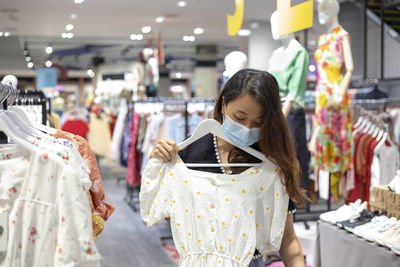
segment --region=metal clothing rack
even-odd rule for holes
[[[135,103],[159,103],[164,105],[163,110],[166,112],[184,112],[185,126],[185,137],[187,138],[189,135],[189,115],[188,108],[190,104],[194,103],[215,104],[215,99],[211,97],[192,98],[188,99],[169,97],[149,97],[149,98],[128,102],[128,106],[134,110],[135,110]],[[136,212],[138,211],[138,197],[140,189],[140,185],[132,186],[126,183],[126,193],[125,200],[132,209]],[[124,180],[126,177],[121,177],[116,181]]]

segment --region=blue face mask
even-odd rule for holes
[[[229,139],[234,145],[239,146],[250,146],[255,143],[259,140],[259,132],[260,128],[250,128],[250,129],[243,125],[233,120],[228,116],[226,114],[226,118],[221,127],[224,132]]]

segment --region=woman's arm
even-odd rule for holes
[[[305,267],[304,257],[303,254],[302,249],[295,233],[293,225],[293,214],[288,214],[286,222],[285,229],[281,246],[280,251],[280,255],[286,267]]]

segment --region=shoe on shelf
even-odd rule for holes
[[[400,255],[400,241],[398,242],[393,245],[392,244],[391,250],[398,255]]]
[[[378,216],[378,211],[362,210],[359,217],[353,220],[352,219],[342,222],[336,224],[339,226],[341,225],[346,231],[347,231],[352,233],[355,227],[356,227],[369,223],[374,217]]]
[[[324,221],[332,224],[336,224],[337,222],[349,220],[350,219],[359,217],[360,212],[366,208],[367,206],[367,202],[360,203],[362,202],[359,198],[356,202],[341,206],[339,209],[332,211],[326,212],[320,215],[320,219]]]
[[[385,222],[388,218],[385,216],[375,216],[377,217],[373,217],[370,222],[359,226],[356,226],[353,230],[353,234],[354,234],[362,238],[364,238],[364,235],[376,227]]]
[[[390,185],[388,185],[391,190],[395,192],[397,193],[395,194],[400,194],[400,171],[399,169],[396,173],[396,174],[392,180],[389,184]]]
[[[395,217],[391,217],[393,218],[387,219],[381,223],[382,224],[377,225],[364,234],[363,238],[371,242],[376,242],[377,244],[377,239],[382,235],[383,235],[388,231],[390,230],[393,224],[397,223],[397,219]]]
[[[375,242],[380,245],[383,246],[387,246],[385,247],[391,248],[391,246],[399,241],[400,241],[400,221],[397,221],[391,225],[388,230],[384,232],[380,232],[378,233],[380,234],[376,235]]]

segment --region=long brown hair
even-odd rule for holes
[[[223,121],[222,107],[232,101],[245,95],[251,95],[259,104],[263,106],[264,114],[264,122],[260,130],[260,139],[257,144],[260,151],[280,168],[282,182],[285,186],[290,199],[296,203],[300,207],[304,206],[304,201],[307,197],[299,186],[300,172],[299,164],[296,155],[292,138],[289,132],[285,118],[283,114],[279,94],[279,87],[274,77],[267,72],[251,69],[243,69],[234,74],[226,83],[218,98],[214,112],[214,119],[222,123]],[[244,153],[238,149],[234,149],[229,153],[228,160],[230,163],[254,160],[254,157]]]

